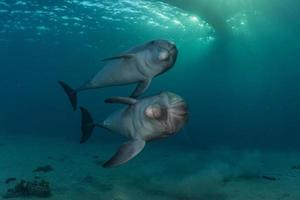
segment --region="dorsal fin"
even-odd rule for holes
[[[107,61],[119,59],[129,59],[134,58],[134,54],[125,54],[123,55],[117,56],[106,58],[100,61]]]

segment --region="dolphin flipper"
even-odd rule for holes
[[[119,149],[115,155],[109,160],[105,163],[103,165],[104,168],[107,168],[116,167],[125,163],[133,158],[140,153],[143,149],[145,145],[145,140],[135,139],[123,144]]]
[[[151,82],[151,79],[146,79],[148,80],[145,80],[139,83],[134,91],[131,95],[130,97],[137,97],[141,95],[149,86]]]
[[[74,111],[76,110],[77,104],[77,94],[76,90],[73,89],[68,85],[64,82],[62,81],[58,81],[58,82],[64,90],[68,97],[70,101]]]
[[[105,103],[118,103],[130,105],[136,104],[139,101],[133,98],[127,97],[111,97],[106,99],[105,98]]]

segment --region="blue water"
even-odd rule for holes
[[[174,137],[159,142],[159,145],[170,145],[178,149],[189,147],[201,149],[216,147],[292,150],[299,149],[300,115],[300,39],[300,24],[299,1],[295,0],[215,0],[211,1],[201,0],[193,0],[189,1],[171,0],[158,1],[154,0],[103,0],[92,0],[82,1],[78,0],[48,1],[29,0],[25,1],[0,0],[0,83],[1,87],[0,114],[0,130],[2,135],[28,137],[47,136],[80,140],[80,116],[78,112],[74,113],[64,93],[57,83],[58,80],[65,80],[74,87],[80,85],[98,71],[103,65],[101,59],[115,55],[131,47],[153,39],[167,39],[175,42],[179,50],[178,59],[173,69],[155,79],[144,95],[152,95],[165,90],[177,93],[185,98],[189,106],[189,122],[181,133]],[[79,97],[79,104],[88,107],[96,118],[102,120],[119,106],[105,104],[102,100],[113,95],[128,96],[135,86],[131,85],[83,92]],[[117,141],[115,136],[97,132],[92,140],[110,141]]]

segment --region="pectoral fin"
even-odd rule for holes
[[[131,95],[131,97],[137,97],[139,96],[146,91],[146,90],[149,86],[151,82],[151,79],[149,79],[144,81],[143,81],[139,83],[134,91]]]
[[[125,163],[133,158],[142,151],[145,145],[145,141],[143,140],[132,140],[128,142],[123,144],[119,149],[115,155],[103,165],[103,167],[108,168],[112,167],[116,167]]]
[[[134,54],[123,54],[125,55],[116,56],[103,59],[102,61],[107,61],[119,59],[130,59],[135,57]]]
[[[133,98],[127,97],[111,97],[106,99],[105,98],[105,103],[119,103],[123,104],[132,105],[138,102],[137,101],[137,100]]]

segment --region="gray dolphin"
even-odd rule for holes
[[[59,80],[59,83],[63,88],[67,94],[74,110],[76,110],[77,104],[77,93],[84,90],[94,89],[112,86],[125,85],[127,84],[138,83],[138,85],[130,97],[137,97],[143,93],[149,86],[153,77],[157,76],[167,71],[175,64],[178,52],[176,46],[173,42],[165,40],[154,40],[130,49],[118,56],[109,58],[102,60],[108,62],[93,78],[85,83],[77,89],[73,89],[64,82]]]
[[[188,116],[186,102],[179,96],[170,92],[163,92],[158,95],[143,98],[139,100],[128,97],[114,97],[106,99],[105,102],[110,103],[117,103],[126,104],[127,106],[111,114],[107,119],[100,123],[94,123],[90,113],[85,108],[80,107],[82,116],[81,125],[81,130],[82,134],[80,143],[86,142],[90,137],[92,132],[95,127],[101,127],[110,130],[110,131],[119,133],[127,137],[130,140],[122,145],[114,156],[103,165],[103,167],[115,167],[125,163],[141,152],[144,147],[146,142],[149,141],[170,136],[180,131],[183,126],[184,126]]]

